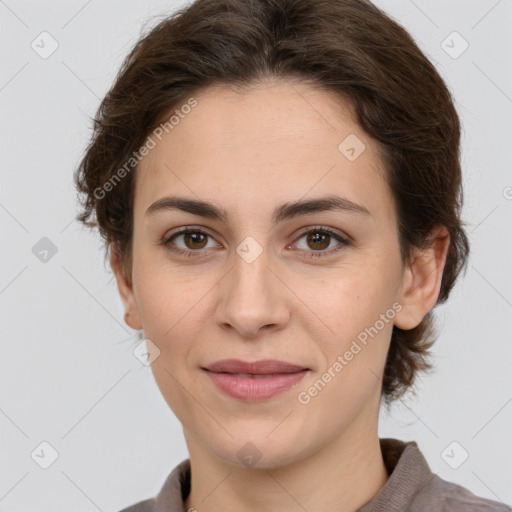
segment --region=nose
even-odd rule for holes
[[[264,331],[267,335],[270,331],[282,329],[288,323],[290,316],[290,292],[279,275],[279,271],[273,270],[265,249],[256,260],[249,263],[237,254],[234,254],[233,267],[219,284],[219,300],[215,315],[215,320],[222,329],[235,330],[242,336],[248,338],[255,338]]]

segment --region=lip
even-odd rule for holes
[[[222,372],[234,374],[234,373],[243,374],[253,374],[257,375],[279,373],[290,373],[310,369],[306,367],[292,364],[278,360],[268,359],[252,362],[248,362],[237,359],[224,359],[207,366],[203,369],[219,373]]]
[[[232,397],[246,401],[255,401],[267,399],[288,389],[300,381],[309,370],[308,368],[276,360],[264,360],[253,362],[248,362],[235,359],[228,359],[219,361],[202,369],[214,383],[219,390]]]

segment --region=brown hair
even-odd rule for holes
[[[351,100],[358,123],[365,131],[380,142],[388,181],[396,205],[402,262],[408,261],[412,247],[428,248],[428,236],[434,225],[446,226],[451,239],[437,304],[447,299],[459,273],[467,264],[469,244],[460,219],[462,204],[461,170],[459,161],[460,123],[449,91],[443,80],[405,29],[367,0],[196,0],[160,22],[137,42],[125,60],[112,87],[103,100],[93,120],[93,135],[74,177],[83,210],[76,218],[89,227],[98,227],[107,251],[114,243],[122,258],[127,278],[131,279],[134,177],[127,167],[137,169],[134,154],[165,115],[211,85],[227,84],[242,88],[266,79],[300,79]],[[436,336],[431,310],[416,328],[404,331],[394,326],[382,386],[382,395],[388,405],[411,387],[418,370],[430,370],[429,351]],[[113,186],[106,187],[124,165],[125,171]]]

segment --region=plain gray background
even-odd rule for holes
[[[188,456],[180,424],[161,396],[150,371],[131,354],[137,334],[124,324],[121,304],[112,275],[104,267],[99,235],[83,230],[74,219],[77,207],[71,176],[90,137],[89,120],[110,86],[122,61],[150,17],[172,12],[181,3],[169,1],[46,1],[0,0],[0,96],[1,158],[0,223],[2,239],[0,274],[0,311],[3,334],[0,362],[0,511],[114,511],[156,494],[170,470]],[[511,346],[512,312],[512,177],[510,162],[512,99],[511,49],[512,4],[511,0],[403,0],[375,2],[409,30],[452,89],[463,125],[464,219],[468,224],[472,252],[467,272],[455,288],[447,304],[436,309],[442,334],[434,348],[436,371],[420,379],[416,398],[409,395],[381,416],[380,436],[416,440],[434,472],[446,480],[457,482],[482,496],[512,504],[512,451],[510,437],[512,422]],[[46,50],[52,47],[45,30],[59,45],[53,54],[43,59],[30,45],[44,36]],[[59,456],[47,470],[36,463],[38,453],[48,457],[52,450],[40,443],[48,442]],[[42,247],[53,247],[44,263],[37,255]],[[454,470],[465,454],[469,457]]]

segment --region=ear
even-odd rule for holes
[[[117,244],[111,244],[111,250],[110,261],[112,269],[116,277],[117,285],[125,310],[125,322],[132,328],[136,330],[142,329],[142,325],[140,319],[138,310],[133,293],[133,285],[130,278],[126,277],[126,272],[121,260],[121,259]]]
[[[426,314],[434,307],[439,295],[444,267],[446,262],[450,240],[448,230],[443,226],[435,226],[430,233],[431,245],[426,249],[414,248],[413,256],[405,271],[399,301],[403,309],[395,315],[394,325],[403,330],[410,330],[420,324]]]

